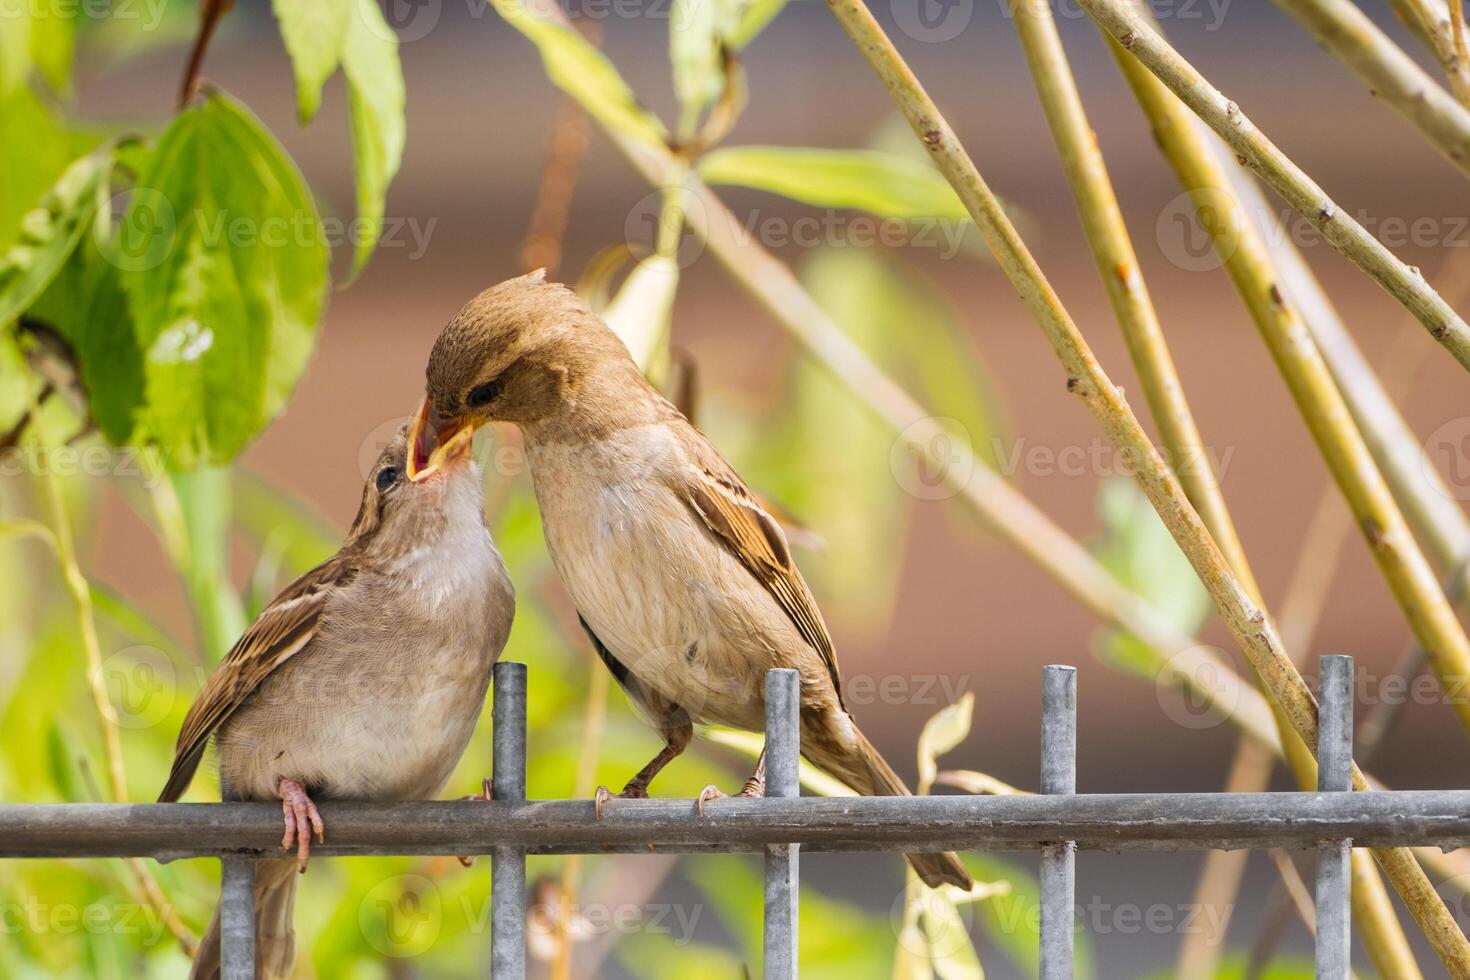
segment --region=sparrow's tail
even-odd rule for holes
[[[876,749],[844,713],[835,713],[837,718],[809,718],[803,712],[802,751],[809,761],[862,795],[871,796],[909,796],[910,790]],[[912,853],[905,856],[923,882],[930,887],[951,884],[968,891],[973,887],[973,879],[955,853]]]
[[[256,883],[255,896],[257,977],[261,980],[284,980],[290,976],[295,954],[295,939],[293,925],[294,902],[298,875],[296,862],[291,859],[281,860],[261,860],[256,863]],[[190,975],[190,980],[219,980],[221,967],[220,912],[217,908],[207,932],[201,941]]]

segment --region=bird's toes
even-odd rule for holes
[[[765,795],[765,786],[764,781],[753,778],[747,780],[743,788],[737,795],[743,798],[763,798]]]
[[[696,802],[697,811],[700,817],[704,817],[706,804],[711,801],[725,798],[726,794],[712,784],[707,784],[701,791],[698,796]]]
[[[315,803],[308,799],[305,804],[304,810],[316,838],[319,843],[324,843],[324,825],[318,809]]]
[[[309,857],[313,821],[306,806],[299,804],[291,804],[295,826],[294,833],[297,849],[297,859],[298,869],[301,873],[305,873]]]
[[[603,819],[603,809],[607,802],[612,797],[606,786],[599,785],[596,790],[594,796],[594,808],[595,818],[599,821]]]
[[[294,842],[296,826],[293,810],[289,801],[283,799],[282,803],[284,830],[281,846],[282,850],[289,850]]]
[[[647,787],[639,783],[629,783],[619,795],[620,799],[649,799],[649,793]]]
[[[494,800],[493,782],[489,777],[482,780],[482,791],[477,794],[470,794],[459,798],[463,801],[468,801],[489,802]]]

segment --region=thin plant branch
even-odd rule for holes
[[[1198,514],[1191,507],[1178,482],[1095,357],[953,131],[867,8],[858,0],[829,0],[829,8],[878,76],[971,215],[994,256],[1038,322],[1066,371],[1068,389],[1080,397],[1112,443],[1133,461],[1134,476],[1211,595],[1223,621],[1303,741],[1310,747],[1316,744],[1316,701],[1284,649],[1271,621],[1231,571]],[[1456,976],[1470,979],[1470,944],[1408,849],[1377,851],[1380,862],[1437,953]],[[1354,785],[1363,790],[1369,784],[1354,766]],[[1090,10],[1098,0],[1082,0]],[[1470,642],[1466,643],[1466,659],[1470,661]]]
[[[1150,122],[1157,143],[1185,189],[1193,195],[1225,267],[1263,337],[1322,456],[1352,510],[1383,575],[1418,639],[1428,652],[1445,691],[1455,693],[1470,674],[1470,642],[1350,414],[1347,403],[1293,303],[1279,286],[1277,272],[1264,240],[1231,189],[1231,182],[1183,105],[1156,78],[1116,45],[1112,46],[1127,80]],[[1463,723],[1470,729],[1470,699],[1450,698]]]
[[[1327,294],[1267,204],[1263,191],[1252,175],[1226,156],[1224,148],[1213,142],[1213,147],[1246,213],[1255,217],[1285,294],[1291,298],[1332,373],[1361,434],[1418,539],[1428,551],[1443,577],[1449,578],[1470,556],[1470,519],[1432,461],[1421,438],[1416,435],[1396,406],[1396,396],[1406,391],[1422,364],[1423,348],[1407,337],[1397,342],[1380,372],[1361,351]],[[1445,299],[1456,307],[1470,299],[1470,255],[1453,248],[1437,269],[1437,277],[1449,284]],[[1467,596],[1452,590],[1451,598],[1463,604]]]
[[[1048,4],[1032,0],[1017,0],[1013,5],[1014,22],[1082,220],[1084,230],[1160,435],[1161,444],[1188,497],[1244,586],[1255,595],[1257,587],[1158,319],[1112,185]]]
[[[1470,65],[1470,40],[1467,40],[1467,31],[1463,0],[1447,0],[1450,17],[1452,38],[1457,66],[1463,66]]]
[[[1048,4],[1021,0],[1013,5],[1014,20],[1043,107],[1083,221],[1084,228],[1168,456],[1186,494],[1238,578],[1257,603],[1262,600],[1191,410],[1142,275],[1125,223]],[[1208,856],[1195,906],[1229,908],[1245,862],[1245,852],[1214,852]],[[1208,945],[1205,933],[1195,932],[1182,944],[1178,975],[1182,977],[1212,977],[1221,947]],[[1310,753],[1284,719],[1278,716],[1278,732],[1299,781],[1310,786],[1316,777]],[[1241,764],[1269,774],[1272,755],[1255,743],[1243,743]],[[1214,902],[1216,892],[1226,897],[1224,902]],[[1383,926],[1398,928],[1396,919]]]
[[[233,8],[235,0],[200,0],[200,25],[190,52],[178,97],[177,109],[183,110],[198,89],[204,57],[221,18]]]
[[[1367,17],[1361,9],[1349,0],[1275,0],[1276,4],[1302,23],[1332,54],[1364,82],[1374,95],[1385,102],[1420,132],[1431,145],[1462,172],[1470,176],[1470,111],[1432,78]],[[1460,0],[1451,0],[1452,11]]]
[[[1453,94],[1463,105],[1470,106],[1470,62],[1460,56],[1459,50],[1463,32],[1457,32],[1446,5],[1438,0],[1389,0],[1389,4],[1398,17],[1438,60]]]
[[[67,590],[76,609],[78,626],[87,667],[88,686],[98,718],[107,773],[107,796],[113,802],[128,803],[127,780],[117,717],[106,688],[101,650],[91,599],[91,589],[78,561],[58,477],[49,467],[43,467],[43,477],[52,518],[51,542]],[[141,858],[130,858],[127,862],[143,900],[153,909],[191,959],[198,948],[198,940],[179,918],[146,863]]]
[[[1078,0],[1087,13],[1164,84],[1236,152],[1238,158],[1260,176],[1339,251],[1399,301],[1465,367],[1470,370],[1470,327],[1425,280],[1419,271],[1398,259],[1255,127],[1235,103],[1224,96],[1171,47],[1128,0]]]

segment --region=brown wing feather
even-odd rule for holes
[[[159,802],[172,802],[179,798],[192,780],[212,734],[276,668],[308,646],[316,634],[321,615],[332,592],[351,581],[356,567],[341,554],[308,572],[277,596],[238,640],[207,681],[186,716],[177,742],[175,760]]]
[[[795,564],[780,525],[762,509],[737,475],[726,466],[712,466],[708,458],[699,475],[676,489],[709,530],[729,549],[776,600],[806,642],[818,653],[827,669],[842,707],[840,675],[832,642],[815,600]],[[707,455],[714,456],[714,450],[705,446]]]

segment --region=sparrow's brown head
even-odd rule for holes
[[[544,269],[493,286],[476,296],[446,325],[434,345],[426,371],[426,394],[411,429],[410,478],[418,481],[441,465],[441,455],[472,436],[474,429],[489,421],[509,421],[524,427],[553,417],[582,396],[614,390],[628,377],[642,379],[624,344],[571,289],[560,283],[546,281]]]
[[[360,506],[345,545],[388,558],[430,543],[453,521],[480,521],[483,509],[479,476],[470,456],[470,441],[467,437],[445,447],[432,473],[424,473],[420,479],[411,479],[408,472],[408,426],[404,426],[382,451],[367,475]]]

